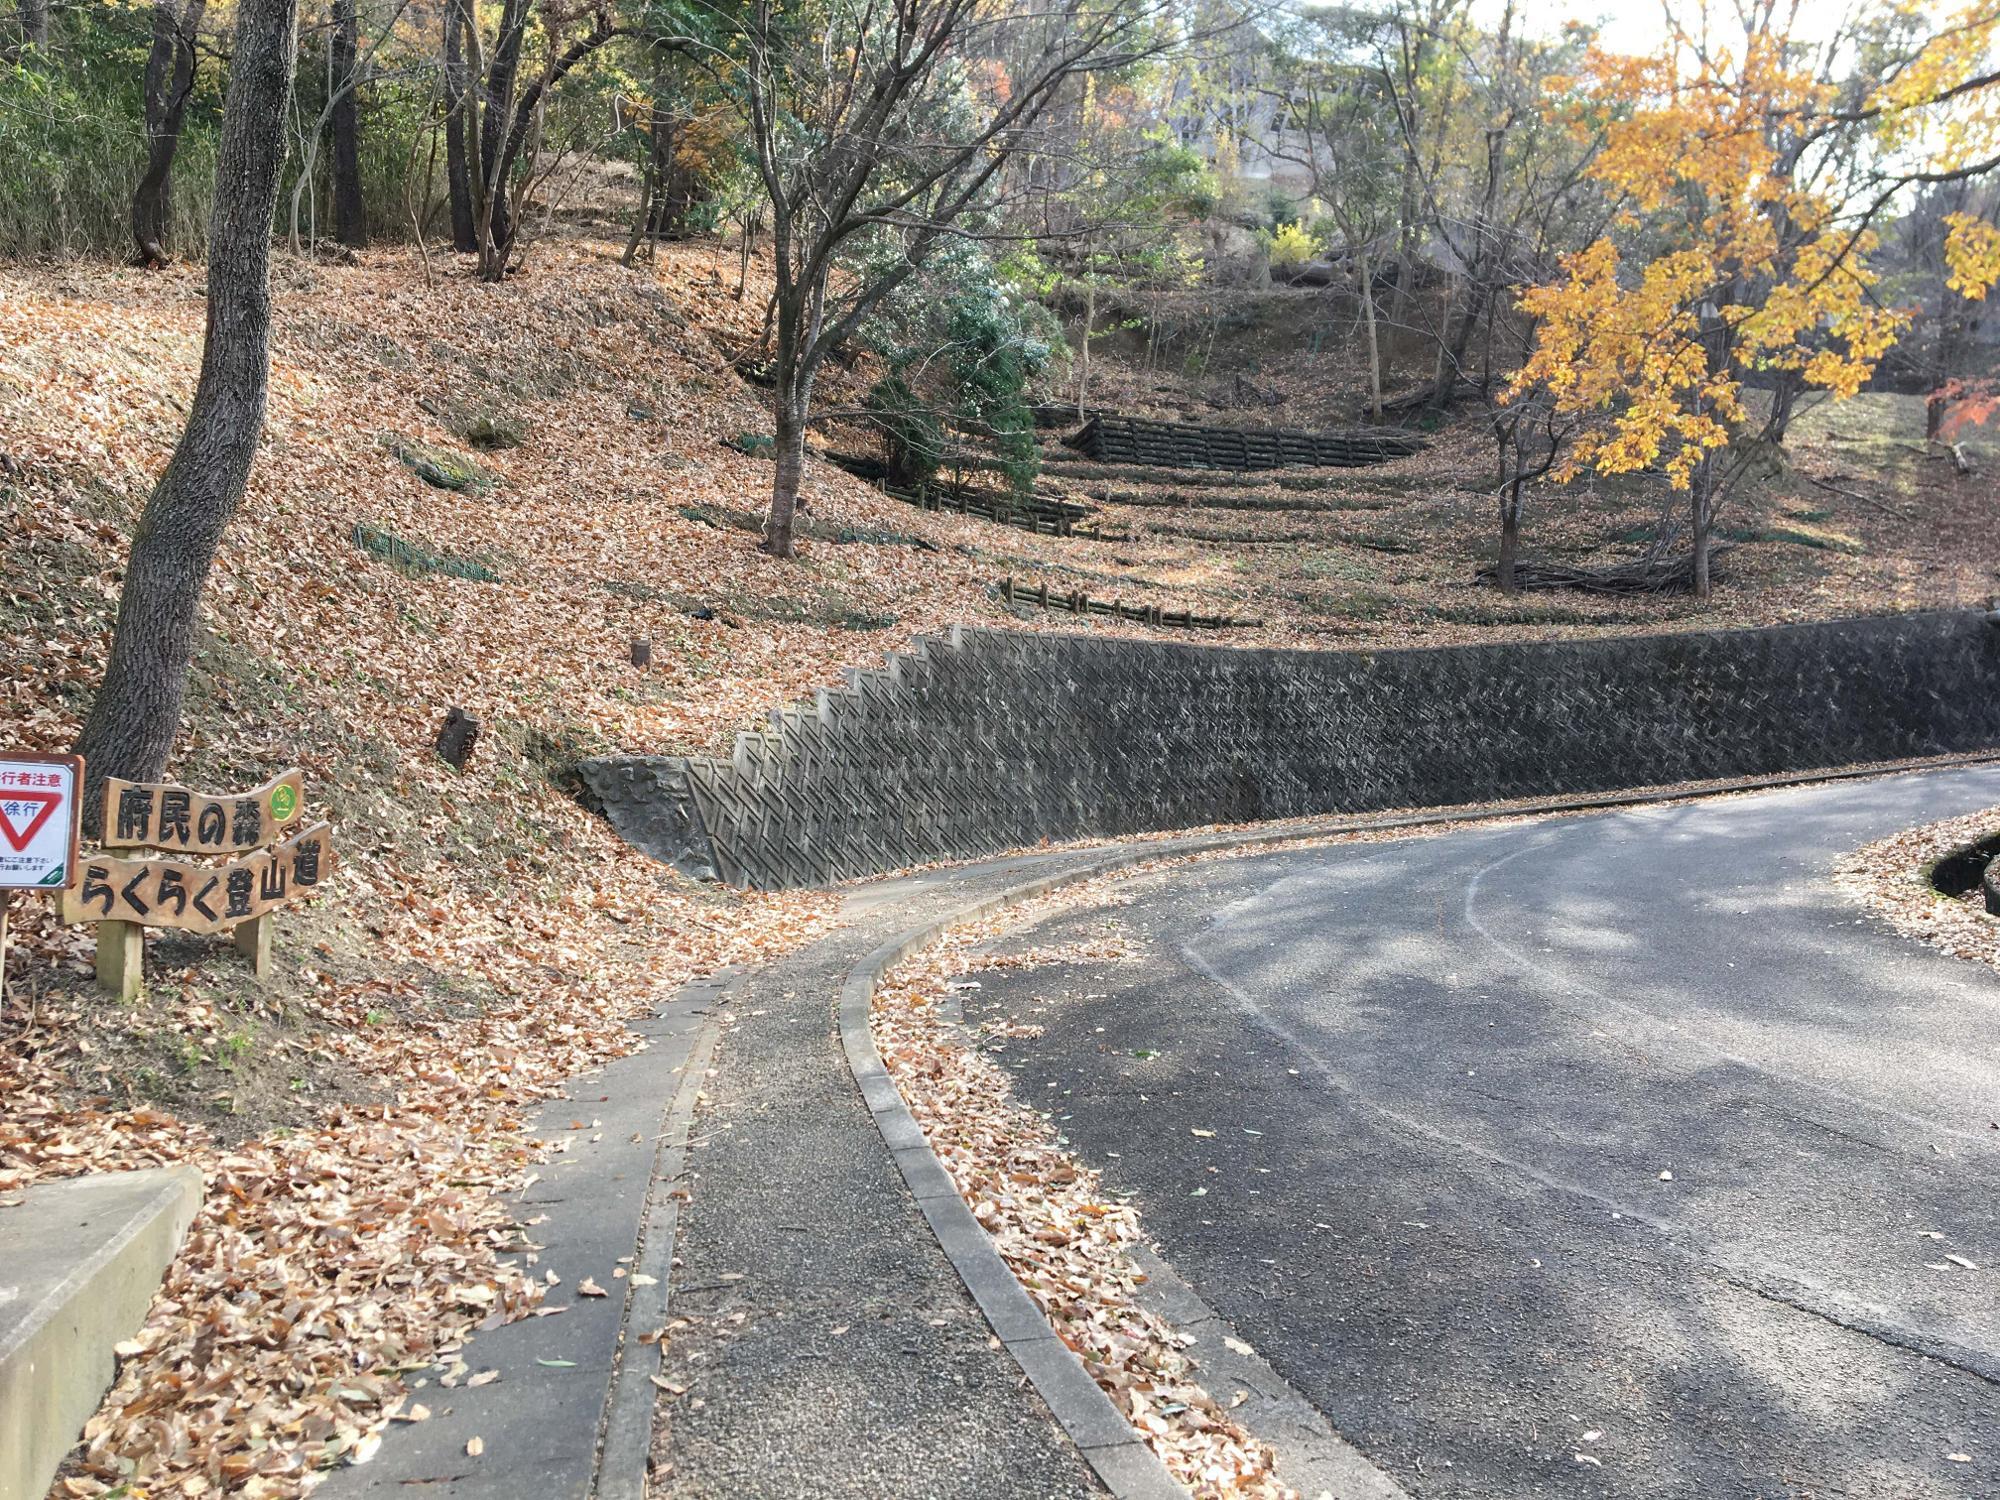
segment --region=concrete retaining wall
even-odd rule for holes
[[[848,688],[774,714],[770,732],[742,735],[730,760],[625,756],[586,761],[581,771],[617,830],[638,847],[695,874],[763,888],[821,883],[1038,843],[1252,820],[1488,801],[1792,771],[2000,746],[2000,633],[1979,613],[1910,615],[1780,628],[1536,644],[1357,652],[1270,651],[963,629],[892,658],[884,669],[850,672]]]

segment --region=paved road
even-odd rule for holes
[[[1082,1155],[1136,1201],[1168,1261],[1351,1440],[1416,1496],[2000,1497],[2000,976],[1902,939],[1830,889],[1826,871],[1844,850],[1912,823],[2000,802],[2000,769],[1904,776],[1747,798],[1207,863],[1134,882],[1129,903],[1058,918],[1006,946],[1049,947],[1113,926],[1133,938],[1131,958],[981,974],[966,1016],[1041,1022],[1043,1036],[998,1044],[1023,1096],[1054,1111]]]

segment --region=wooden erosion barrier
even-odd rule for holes
[[[1260,470],[1292,466],[1315,467],[1363,467],[1411,455],[1425,448],[1423,437],[1391,427],[1317,432],[1277,428],[1243,429],[1210,427],[1107,414],[1094,417],[1064,443],[1098,462],[1193,469]]]
[[[130,1001],[142,981],[143,928],[151,926],[202,932],[233,930],[233,940],[261,978],[270,973],[272,915],[292,898],[321,885],[334,867],[329,825],[321,822],[284,836],[303,816],[303,774],[294,768],[248,793],[213,798],[172,783],[135,783],[112,778],[106,784],[99,854],[84,859],[63,900],[66,921],[97,925],[96,973],[99,987]],[[197,858],[132,858],[147,850]],[[228,857],[218,863],[203,862],[202,857]]]
[[[1096,599],[1077,590],[1067,593],[1052,592],[1045,581],[1033,587],[1018,583],[1010,576],[998,581],[998,591],[1008,604],[1030,604],[1080,615],[1099,615],[1162,627],[1206,629],[1257,628],[1263,625],[1262,619],[1197,614],[1187,610],[1169,610],[1157,605],[1130,605],[1121,600]]]

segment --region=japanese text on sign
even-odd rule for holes
[[[210,854],[244,853],[274,843],[284,827],[299,817],[303,804],[303,776],[294,768],[248,794],[213,798],[174,784],[136,783],[107,778],[101,842],[107,847],[159,849],[170,852]]]
[[[73,875],[78,847],[78,797],[83,763],[75,757],[0,756],[0,889],[62,889]]]
[[[168,859],[150,860],[92,858],[82,861],[79,883],[68,893],[65,914],[71,922],[119,921],[205,932],[262,916],[318,886],[333,869],[329,824],[318,823],[275,847],[223,865],[201,865]]]

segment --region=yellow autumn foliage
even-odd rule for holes
[[[1878,300],[1872,227],[1894,189],[2000,152],[2000,89],[1990,79],[2000,0],[1976,0],[1951,16],[1856,110],[1839,87],[1801,66],[1770,11],[1754,19],[1735,51],[1715,44],[1705,16],[1655,57],[1630,57],[1595,51],[1552,112],[1602,142],[1587,170],[1615,207],[1607,234],[1560,261],[1560,276],[1523,293],[1519,306],[1537,324],[1537,338],[1509,393],[1544,390],[1566,411],[1603,418],[1585,424],[1557,478],[1662,467],[1674,488],[1688,489],[1703,459],[1730,446],[1732,430],[1747,422],[1741,385],[1751,372],[1787,371],[1841,399],[1859,392],[1910,316]],[[1961,213],[1947,220],[1946,258],[1953,290],[1976,299],[2000,281],[2000,229]],[[1805,167],[1802,143],[1839,128],[1854,136],[1871,174]],[[1880,197],[1856,188],[1889,184]]]

